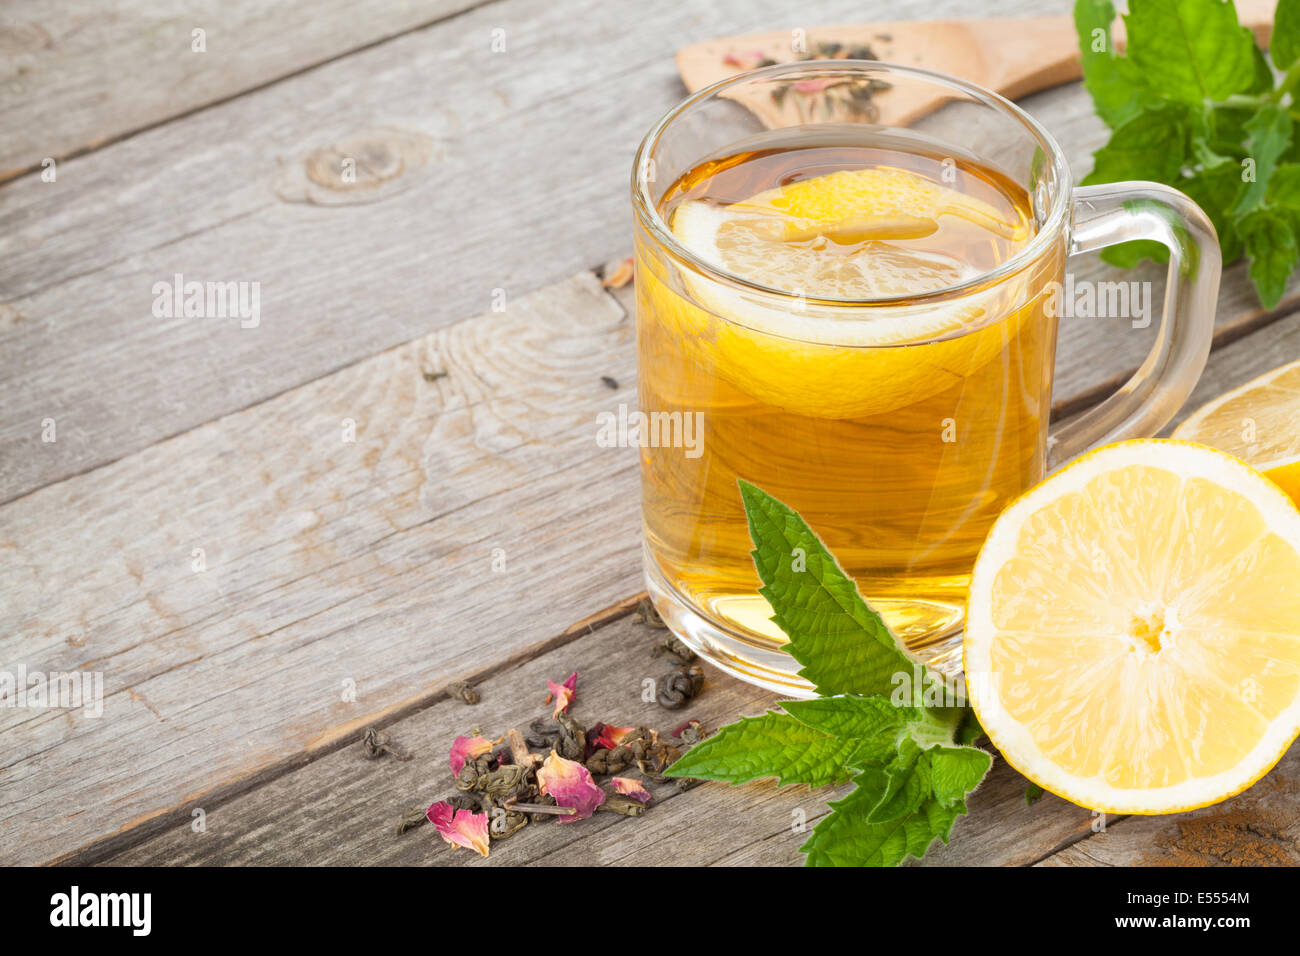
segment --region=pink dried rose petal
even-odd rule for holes
[[[643,804],[648,802],[652,797],[639,780],[631,778],[614,776],[610,781],[619,794],[638,800]]]
[[[546,702],[550,703],[553,698],[556,704],[553,714],[553,718],[558,716],[561,712],[566,712],[576,694],[577,671],[575,670],[561,685],[548,680],[547,684],[550,692],[547,697]]]
[[[613,749],[621,744],[623,740],[637,728],[631,727],[618,727],[602,723],[600,723],[593,727],[594,734],[589,733],[589,739],[593,744],[595,749]]]
[[[598,806],[605,802],[606,794],[592,779],[590,772],[582,764],[559,756],[553,750],[537,773],[540,793],[554,797],[558,806],[576,808],[577,814],[559,817],[559,823],[563,824],[590,817]]]
[[[800,93],[805,94],[821,92],[838,82],[836,78],[821,78],[798,81],[792,84],[794,90]]]
[[[455,740],[450,751],[449,763],[454,776],[459,776],[461,770],[466,762],[490,751],[493,745],[484,738],[459,736]]]
[[[488,815],[484,813],[475,814],[468,810],[455,810],[449,802],[439,801],[431,805],[425,814],[445,841],[453,847],[464,847],[476,851],[486,858],[489,854]]]
[[[745,53],[727,52],[722,61],[725,65],[734,67],[744,70],[752,69],[765,59],[765,53],[759,49]]]

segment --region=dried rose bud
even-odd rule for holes
[[[425,814],[445,841],[454,848],[463,847],[477,851],[484,857],[489,856],[488,815],[484,813],[474,813],[464,810],[455,810],[450,803],[441,800],[431,805]]]
[[[553,751],[536,774],[540,792],[553,798],[560,807],[572,807],[578,811],[574,815],[561,818],[559,822],[563,824],[590,817],[596,808],[606,800],[606,793],[593,782],[590,772],[580,763],[566,759]]]
[[[621,744],[627,736],[634,732],[635,727],[618,727],[602,723],[597,723],[587,733],[589,744],[593,749],[613,749]]]
[[[491,751],[492,745],[489,741],[481,737],[469,737],[459,736],[454,741],[450,751],[449,763],[453,775],[458,777],[465,763]]]
[[[610,782],[619,794],[635,799],[644,804],[650,800],[651,796],[640,781],[632,778],[614,776]]]

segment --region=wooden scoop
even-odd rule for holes
[[[808,29],[802,38],[803,53],[794,51],[796,35],[786,29],[713,40],[684,47],[676,55],[678,71],[691,93],[756,65],[765,58],[779,63],[822,58],[826,44],[839,44],[839,57],[856,48],[868,47],[877,59],[894,64],[920,66],[959,77],[1012,99],[1082,78],[1077,33],[1071,16],[1018,19],[982,19],[877,23]],[[881,122],[899,126],[934,109],[944,97],[925,88],[903,87],[873,91],[870,100]],[[735,96],[770,127],[800,122],[800,110],[807,108],[805,91],[796,90],[776,101],[766,93]],[[1252,30],[1261,46],[1266,46],[1271,30],[1274,0],[1236,0],[1239,21]],[[1116,45],[1123,46],[1123,20],[1116,22]]]

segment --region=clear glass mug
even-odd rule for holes
[[[643,515],[647,587],[667,625],[705,659],[737,676],[789,695],[809,694],[759,591],[737,479],[746,479],[800,512],[899,636],[925,661],[950,671],[960,668],[960,635],[970,571],[990,525],[1007,503],[1058,465],[1096,444],[1153,435],[1171,419],[1196,384],[1210,349],[1221,260],[1214,228],[1189,197],[1159,184],[1134,182],[1074,188],[1063,150],[1034,119],[997,94],[932,71],[870,61],[811,61],[774,66],[733,77],[691,96],[657,123],[638,149],[633,174]],[[674,233],[669,205],[714,169],[742,169],[736,157],[774,156],[809,144],[876,148],[998,178],[1023,209],[1028,239],[993,265],[973,255],[959,281],[940,289],[855,299],[813,297],[741,277]],[[1057,326],[1067,256],[1135,239],[1155,240],[1170,250],[1167,289],[1156,343],[1141,367],[1122,388],[1083,415],[1048,431]]]

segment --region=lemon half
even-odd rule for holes
[[[1276,486],[1242,461],[1205,446],[1169,440],[1142,440],[1106,446],[1077,460],[1021,497],[998,518],[979,556],[972,578],[963,657],[973,706],[991,740],[1014,767],[1043,787],[1081,806],[1113,813],[1168,813],[1209,805],[1244,790],[1273,768],[1300,731],[1300,511]]]

